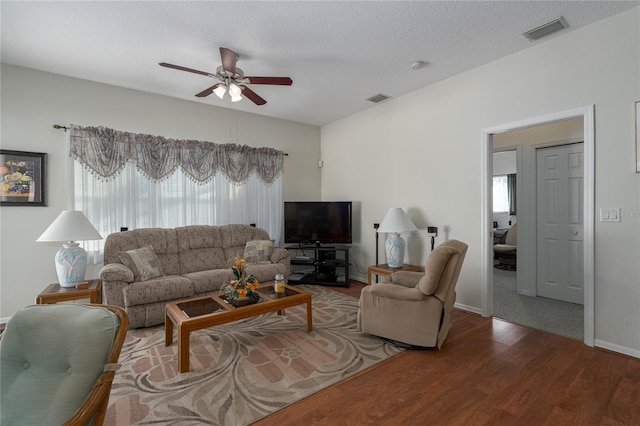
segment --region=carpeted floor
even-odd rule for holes
[[[582,305],[540,297],[534,297],[518,295],[516,291],[516,272],[494,268],[494,316],[510,322],[546,331],[578,340],[584,340],[584,310]]]
[[[105,425],[246,425],[402,351],[376,337],[356,332],[357,299],[319,286],[299,286],[313,294],[313,310],[314,332],[306,333],[306,309],[304,305],[288,308],[284,317],[273,313],[191,333],[191,372],[177,373],[177,344],[164,347],[164,326],[129,331],[119,360],[121,367],[115,376]]]

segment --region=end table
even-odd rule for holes
[[[52,304],[65,301],[77,300],[89,298],[90,303],[102,304],[101,283],[99,279],[95,279],[93,280],[88,280],[88,287],[86,288],[79,289],[75,287],[62,287],[57,283],[50,284],[36,297],[36,304]]]
[[[400,267],[394,268],[388,266],[388,264],[379,264],[377,265],[373,265],[368,267],[367,272],[368,285],[371,285],[371,276],[374,275],[388,276],[398,271],[412,271],[419,272],[421,267],[413,265],[404,264]]]

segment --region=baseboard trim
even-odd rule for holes
[[[454,303],[454,308],[474,313],[480,315],[482,315],[482,310],[476,307],[471,306],[458,303]]]
[[[594,346],[600,348],[632,357],[640,359],[640,350],[633,349],[623,346],[604,341],[596,339],[594,342]]]

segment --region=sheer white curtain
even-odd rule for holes
[[[509,212],[509,199],[508,180],[507,175],[502,175],[498,176],[493,176],[493,212]]]
[[[122,173],[108,180],[98,177],[74,160],[74,209],[83,211],[104,238],[111,233],[120,231],[121,226],[131,229],[154,227],[166,228],[196,224],[222,225],[234,223],[253,224],[266,230],[278,246],[281,233],[283,207],[282,174],[267,185],[253,173],[243,184],[233,183],[220,172],[210,181],[203,184],[195,182],[179,169],[162,181],[154,182],[139,172],[134,163],[127,163]],[[105,240],[83,243],[90,256],[90,262],[102,263],[102,250]]]

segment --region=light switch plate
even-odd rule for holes
[[[600,208],[600,222],[621,222],[621,208]]]

